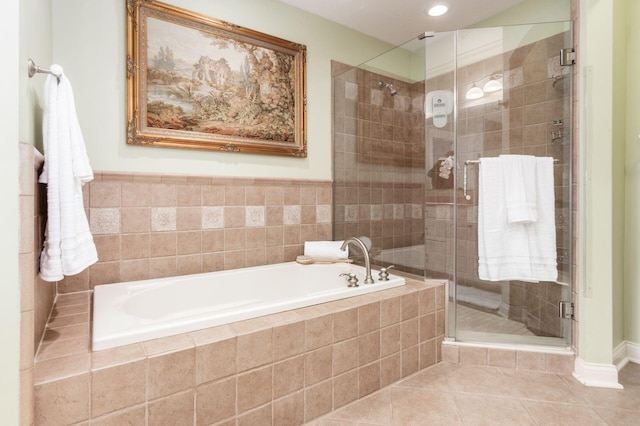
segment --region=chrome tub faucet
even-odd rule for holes
[[[366,275],[364,281],[365,284],[370,284],[374,283],[371,273],[370,254],[365,244],[359,238],[353,237],[348,237],[343,243],[340,249],[344,252],[349,244],[352,243],[358,246],[361,250],[364,256],[365,264]]]

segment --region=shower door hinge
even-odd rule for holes
[[[574,304],[570,302],[564,301],[560,301],[559,304],[559,317],[562,319],[574,319]]]
[[[428,31],[418,35],[418,40],[422,40],[426,38],[431,38],[435,36],[435,32],[433,31]]]
[[[563,66],[570,66],[575,64],[576,62],[576,53],[573,48],[562,48],[560,51],[560,65]]]

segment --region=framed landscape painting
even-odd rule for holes
[[[147,0],[127,0],[127,144],[182,148],[190,148],[237,152],[273,154],[306,157],[306,46],[191,12],[159,2]]]

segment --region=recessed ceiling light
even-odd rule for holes
[[[437,4],[428,9],[428,14],[431,16],[435,17],[440,16],[444,14],[448,11],[448,6],[444,4]]]

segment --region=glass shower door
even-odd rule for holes
[[[425,112],[426,162],[431,165],[426,182],[425,238],[427,255],[427,276],[449,278],[449,337],[458,341],[571,346],[571,320],[559,317],[561,302],[571,302],[571,136],[571,67],[560,66],[560,49],[572,46],[570,22],[466,30],[436,34],[425,43],[427,77],[425,85]],[[553,188],[546,189],[554,194],[553,208],[548,210],[555,230],[558,279],[553,281],[531,282],[525,275],[518,280],[480,279],[478,271],[478,238],[479,160],[508,154],[514,154],[553,158]]]

